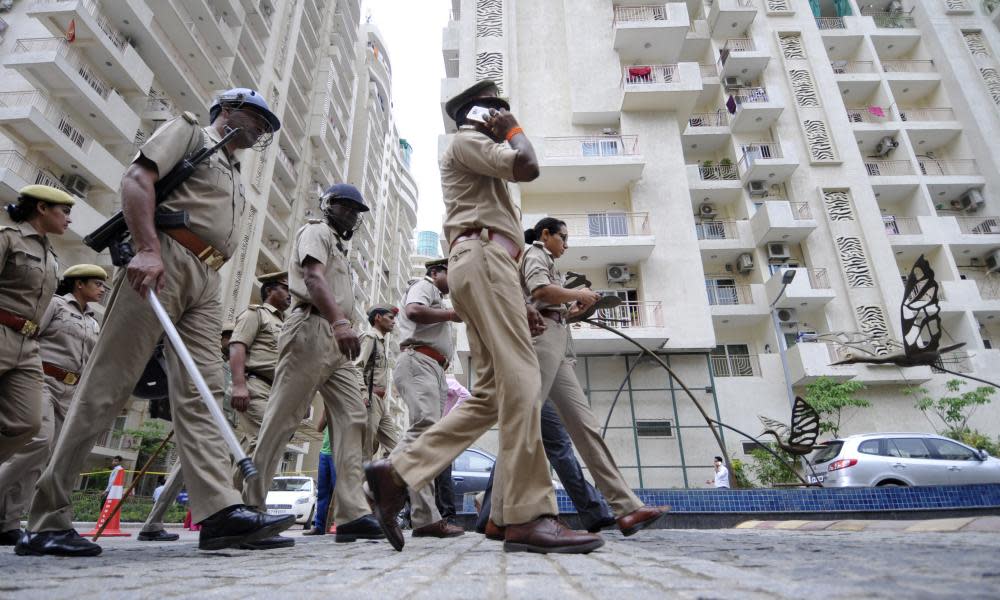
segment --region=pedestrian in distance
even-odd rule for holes
[[[388,383],[389,363],[386,342],[387,337],[395,327],[398,308],[387,305],[377,305],[368,310],[367,317],[370,329],[361,335],[361,348],[357,364],[362,373],[362,393],[367,411],[367,422],[364,443],[363,463],[370,462],[377,452],[382,451],[386,455],[394,449],[399,441],[401,433],[388,411]]]
[[[730,488],[729,472],[721,456],[716,456],[714,459],[714,479],[707,479],[705,483],[711,485],[716,488]]]

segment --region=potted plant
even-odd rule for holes
[[[734,178],[732,168],[733,164],[731,160],[727,157],[720,160],[719,163],[719,169],[718,169],[721,179],[727,179]]]

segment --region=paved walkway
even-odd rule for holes
[[[737,529],[753,529],[762,530],[767,529],[813,531],[827,530],[832,531],[893,531],[917,533],[928,532],[971,532],[1000,534],[1000,517],[986,516],[980,517],[950,518],[912,521],[902,520],[802,520],[768,521],[750,520],[737,525]]]
[[[395,553],[385,541],[335,544],[332,537],[298,538],[294,549],[259,552],[235,550],[205,553],[196,550],[196,534],[184,532],[181,541],[169,543],[136,542],[134,538],[103,540],[104,554],[93,559],[27,558],[0,551],[0,599],[165,598],[425,598],[431,600],[454,598],[556,599],[571,598],[741,598],[1000,598],[1000,535],[979,532],[919,533],[887,530],[843,531],[828,529],[813,531],[791,529],[651,530],[627,539],[616,533],[606,533],[607,545],[588,556],[504,554],[499,544],[472,533],[450,540],[408,539],[404,553]]]

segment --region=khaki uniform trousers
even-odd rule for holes
[[[309,310],[295,309],[286,320],[279,341],[279,355],[276,380],[266,409],[253,460],[259,472],[258,477],[244,483],[243,494],[247,505],[265,508],[266,495],[286,445],[303,418],[317,389],[322,396],[331,426],[331,440],[337,478],[334,494],[336,501],[335,523],[345,524],[371,513],[362,488],[362,443],[366,420],[366,412],[360,393],[360,371],[338,348],[329,323],[320,315]]]
[[[388,401],[385,397],[381,397],[373,392],[371,396],[371,406],[367,408],[367,417],[366,428],[363,445],[363,463],[370,462],[379,449],[386,455],[397,446],[402,435],[389,413],[387,405]],[[367,388],[361,390],[362,400],[367,394]]]
[[[542,383],[543,399],[549,399],[553,404],[582,460],[587,467],[596,485],[617,517],[626,515],[644,506],[622,476],[600,433],[598,422],[590,408],[587,398],[580,385],[571,363],[565,356],[570,334],[567,324],[560,324],[545,318],[546,331],[533,341],[538,358]]]
[[[177,498],[184,485],[183,473],[180,462],[176,462],[172,468],[165,482],[165,486],[158,499],[154,504],[141,530],[143,532],[154,532],[164,529],[163,519],[172,504]]]
[[[43,379],[38,340],[26,337],[4,325],[0,325],[0,463],[4,463],[35,436],[41,427],[43,401],[42,397]]]
[[[102,331],[85,368],[48,466],[38,482],[29,517],[29,532],[72,529],[71,492],[97,436],[107,429],[128,403],[130,395],[163,331],[149,304],[128,285],[123,268],[117,272]],[[241,503],[240,493],[232,486],[230,454],[222,436],[175,351],[168,342],[165,349],[174,438],[187,483],[193,521],[199,522],[223,509]],[[160,238],[166,284],[159,298],[215,397],[223,397],[223,373],[219,345],[221,331],[220,276],[163,233]]]
[[[43,395],[41,428],[37,434],[13,456],[0,466],[0,532],[19,528],[21,516],[25,513],[34,492],[35,485],[47,463],[53,446],[61,430],[65,416],[76,388],[45,375],[42,391]]]
[[[396,470],[411,489],[419,489],[430,483],[459,455],[495,423],[499,426],[499,466],[494,469],[496,481],[512,481],[503,497],[493,497],[498,506],[496,524],[503,525],[526,523],[544,515],[558,514],[548,463],[541,440],[538,362],[532,347],[516,265],[504,249],[482,236],[479,240],[464,241],[453,247],[449,261],[449,287],[454,308],[466,324],[473,364],[473,395],[410,444],[392,461]]]
[[[246,382],[250,397],[249,405],[246,411],[238,412],[237,425],[241,445],[247,456],[252,456],[256,450],[259,434],[272,388],[266,381],[250,374],[246,374]],[[237,488],[241,488],[243,480],[241,471],[238,466],[234,466],[233,481]]]
[[[393,374],[394,383],[408,409],[410,426],[403,439],[390,456],[392,461],[403,452],[405,447],[414,441],[425,431],[441,419],[443,408],[447,398],[448,389],[444,371],[436,361],[425,355],[406,349],[400,356]],[[427,484],[420,488],[410,490],[411,520],[414,529],[434,523],[442,519],[436,504],[433,484]]]

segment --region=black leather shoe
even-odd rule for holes
[[[175,541],[179,539],[179,534],[173,533],[168,533],[162,529],[148,532],[142,531],[138,534],[137,539],[139,541],[157,541],[161,542],[170,541]]]
[[[586,530],[590,533],[597,533],[603,529],[617,524],[617,520],[613,517],[610,516],[601,518],[596,521],[591,523],[586,526]]]
[[[270,515],[243,505],[235,505],[218,512],[202,521],[199,539],[199,550],[218,550],[273,537],[292,526],[295,520],[295,515]]]
[[[402,551],[405,540],[396,518],[400,510],[404,507],[406,498],[406,486],[396,483],[390,461],[385,459],[366,464],[364,469],[368,490],[371,494],[370,502],[373,506],[375,515],[382,530],[395,550]]]
[[[80,556],[96,556],[101,554],[102,547],[80,536],[74,529],[60,531],[49,531],[34,533],[25,531],[15,546],[15,554],[23,556],[41,556],[46,555],[75,557]]]
[[[8,530],[9,531],[0,532],[0,546],[14,546],[20,539],[22,535],[22,530],[18,529]]]
[[[295,539],[277,535],[272,537],[257,540],[257,541],[241,544],[239,548],[247,550],[267,550],[292,547],[295,545]]]
[[[371,515],[366,515],[343,525],[338,524],[335,536],[335,542],[340,543],[353,542],[359,539],[384,539],[385,535],[382,530],[377,520]]]

